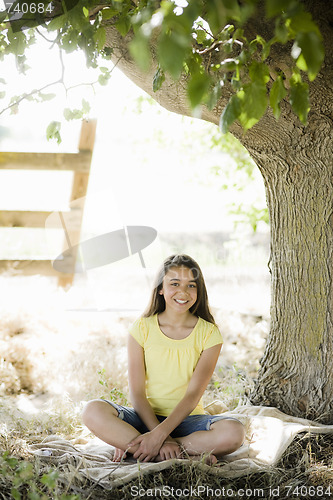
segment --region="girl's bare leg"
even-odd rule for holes
[[[126,452],[133,454],[139,448],[139,444],[128,448],[127,445],[139,435],[141,434],[133,427],[119,418],[117,410],[111,405],[101,400],[94,400],[87,403],[83,411],[82,418],[83,422],[89,429],[92,433],[105,442],[115,447],[115,451],[113,461],[119,461],[126,456]],[[153,461],[160,461],[164,459],[158,454]]]
[[[138,445],[127,449],[127,444],[140,434],[134,427],[120,419],[117,411],[112,405],[100,400],[92,400],[85,407],[82,416],[84,424],[100,439],[118,449],[115,454],[115,459],[120,460],[121,456],[127,451],[133,454],[137,450]],[[215,455],[224,455],[232,452],[238,449],[243,442],[245,433],[242,424],[234,420],[223,419],[213,423],[209,431],[198,431],[184,437],[176,438],[176,440],[183,448],[188,455],[193,456],[208,454],[207,463],[215,463],[217,460]],[[156,456],[156,460],[161,459]]]
[[[244,426],[239,421],[228,419],[224,419],[212,423],[209,431],[197,431],[187,436],[176,439],[190,456],[193,455],[197,456],[204,454],[208,454],[207,462],[211,463],[216,463],[217,460],[216,455],[225,455],[236,451],[242,444],[244,440],[245,434]]]
[[[94,400],[87,403],[83,411],[82,418],[83,422],[89,429],[92,433],[105,442],[117,448],[115,452],[115,460],[119,461],[126,451],[133,453],[137,450],[138,445],[127,450],[127,443],[129,443],[140,434],[136,429],[129,424],[118,418],[118,412],[112,405],[100,400]]]

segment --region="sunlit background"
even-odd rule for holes
[[[234,228],[235,218],[228,213],[228,206],[237,196],[244,197],[244,193],[237,194],[237,189],[221,190],[223,180],[214,178],[212,167],[225,165],[227,171],[234,160],[224,154],[211,150],[208,140],[212,126],[202,121],[169,113],[154,102],[119,71],[115,69],[107,86],[89,84],[97,80],[98,71],[86,68],[83,54],[64,55],[66,87],[73,87],[67,94],[61,84],[45,89],[43,93],[56,93],[56,98],[45,103],[22,102],[17,110],[9,110],[2,114],[0,144],[2,151],[60,151],[73,152],[77,150],[80,128],[80,121],[65,122],[63,108],[79,108],[83,98],[91,102],[90,118],[97,118],[97,132],[82,231],[82,240],[130,225],[145,225],[154,227],[159,235],[156,242],[143,253],[148,268],[154,268],[171,252],[185,250],[199,260],[203,267],[225,263],[226,255],[243,266],[249,260],[250,265],[262,265],[266,256],[261,254],[260,246],[247,248],[247,255],[241,255],[244,250],[244,237],[251,233],[251,227]],[[2,171],[0,179],[0,209],[57,210],[66,208],[70,194],[72,173],[66,172]],[[28,65],[32,68],[24,77],[18,78],[14,60],[2,64],[2,73],[6,78],[9,95],[19,95],[57,80],[62,69],[56,48],[50,49],[50,44],[42,40],[37,47],[31,47]],[[2,228],[1,258],[13,256],[36,257],[56,256],[62,244],[63,234],[55,236],[46,231]],[[137,255],[121,263],[115,263],[84,277],[90,279],[97,273],[99,280],[108,273],[120,268],[122,272],[141,264]],[[53,120],[62,122],[62,144],[46,140],[46,126]],[[263,184],[258,174],[245,195],[264,201]],[[202,237],[210,233],[220,233],[214,245],[211,238]],[[187,244],[193,236],[193,250]],[[167,241],[160,237],[168,234]],[[267,227],[261,230],[267,234]]]
[[[143,310],[149,298],[152,279],[160,263],[173,252],[186,252],[198,261],[203,270],[213,312],[227,339],[224,351],[224,362],[230,367],[236,362],[257,367],[267,329],[270,301],[268,263],[268,225],[260,223],[255,234],[249,224],[240,224],[239,214],[230,214],[230,204],[245,202],[265,206],[264,186],[257,170],[253,179],[241,192],[237,184],[243,175],[232,158],[212,146],[212,134],[219,134],[216,127],[197,119],[179,116],[164,110],[115,68],[107,85],[89,85],[98,79],[98,71],[86,69],[83,54],[64,55],[66,87],[76,87],[66,93],[60,84],[43,91],[57,94],[53,100],[41,103],[22,101],[18,107],[0,114],[0,147],[2,151],[30,151],[77,152],[81,121],[65,122],[63,108],[79,108],[83,98],[91,103],[89,118],[97,119],[97,130],[81,236],[82,241],[130,225],[151,226],[157,230],[157,239],[142,251],[145,268],[137,254],[117,262],[76,275],[72,286],[67,289],[58,288],[56,279],[42,276],[25,277],[19,273],[6,272],[0,276],[1,310],[0,343],[5,354],[0,369],[2,393],[26,391],[33,393],[67,393],[78,400],[97,393],[102,372],[121,388],[126,382],[126,354],[124,341],[128,326]],[[64,210],[68,208],[72,179],[71,172],[1,171],[0,176],[0,210]],[[4,108],[10,96],[29,92],[59,78],[61,67],[57,50],[43,42],[31,48],[28,63],[32,68],[24,78],[17,75],[14,59],[1,63],[0,72],[7,82],[8,96],[0,102]],[[10,228],[0,228],[0,258],[55,258],[63,248],[64,235],[60,230]],[[46,140],[46,128],[54,120],[62,123],[62,143]],[[215,176],[216,167],[223,168],[224,175]],[[20,404],[27,408],[25,397]]]

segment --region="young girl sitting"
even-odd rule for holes
[[[124,407],[105,400],[94,400],[87,403],[83,413],[83,423],[98,437],[116,448],[113,460],[118,461],[129,452],[136,459],[146,462],[206,454],[211,464],[217,461],[216,455],[230,454],[241,446],[244,439],[244,427],[238,420],[226,416],[205,414],[201,399],[214,371],[222,345],[222,337],[209,309],[206,287],[200,267],[192,258],[186,255],[173,255],[165,260],[157,277],[150,304],[144,314],[131,327],[128,338],[128,369],[130,396],[133,408]]]

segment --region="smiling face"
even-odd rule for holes
[[[188,311],[195,303],[197,299],[197,285],[192,271],[189,267],[181,266],[179,267],[171,267],[164,277],[162,289],[159,290],[159,294],[164,296],[166,308],[170,307],[173,311],[184,312]]]

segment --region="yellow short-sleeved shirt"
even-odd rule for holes
[[[206,349],[215,345],[223,343],[222,336],[217,326],[203,319],[199,318],[194,328],[188,337],[180,340],[175,340],[168,337],[160,330],[157,314],[146,318],[142,317],[136,320],[130,329],[130,333],[139,344],[143,346],[146,372],[146,392],[147,398],[155,413],[164,416],[169,415],[177,404],[184,396],[189,382],[202,352]],[[205,414],[201,400],[191,414]]]

